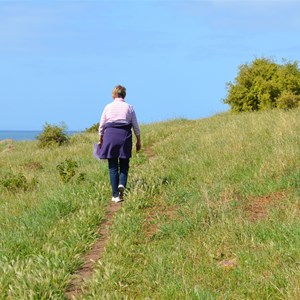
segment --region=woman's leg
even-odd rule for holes
[[[119,159],[120,165],[120,169],[119,180],[119,184],[124,186],[125,187],[126,187],[128,175],[129,167],[129,159],[121,159],[121,158]]]
[[[118,163],[118,158],[110,158],[112,159],[108,159],[108,164],[109,170],[110,180],[112,191],[112,196],[114,197],[118,197],[119,195],[118,187],[119,183]]]

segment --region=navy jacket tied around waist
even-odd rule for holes
[[[116,158],[130,158],[132,153],[132,130],[131,132],[132,124],[130,123],[121,123],[115,122],[113,123],[105,123],[104,128],[103,143],[101,148],[100,157],[101,159]]]

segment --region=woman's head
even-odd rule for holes
[[[126,88],[120,85],[118,85],[115,87],[114,88],[112,92],[112,96],[114,99],[117,98],[123,98],[123,100],[126,96]]]

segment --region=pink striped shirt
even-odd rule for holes
[[[131,123],[133,128],[133,130],[136,136],[140,135],[140,131],[135,112],[133,106],[125,102],[123,98],[116,98],[113,102],[106,105],[102,114],[99,126],[99,134],[100,136],[104,134],[104,124],[107,123],[112,122]]]

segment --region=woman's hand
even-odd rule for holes
[[[136,151],[139,152],[141,148],[141,140],[139,135],[135,137],[137,138],[136,146]]]
[[[99,144],[101,149],[103,142],[103,136],[100,136],[98,144]]]

